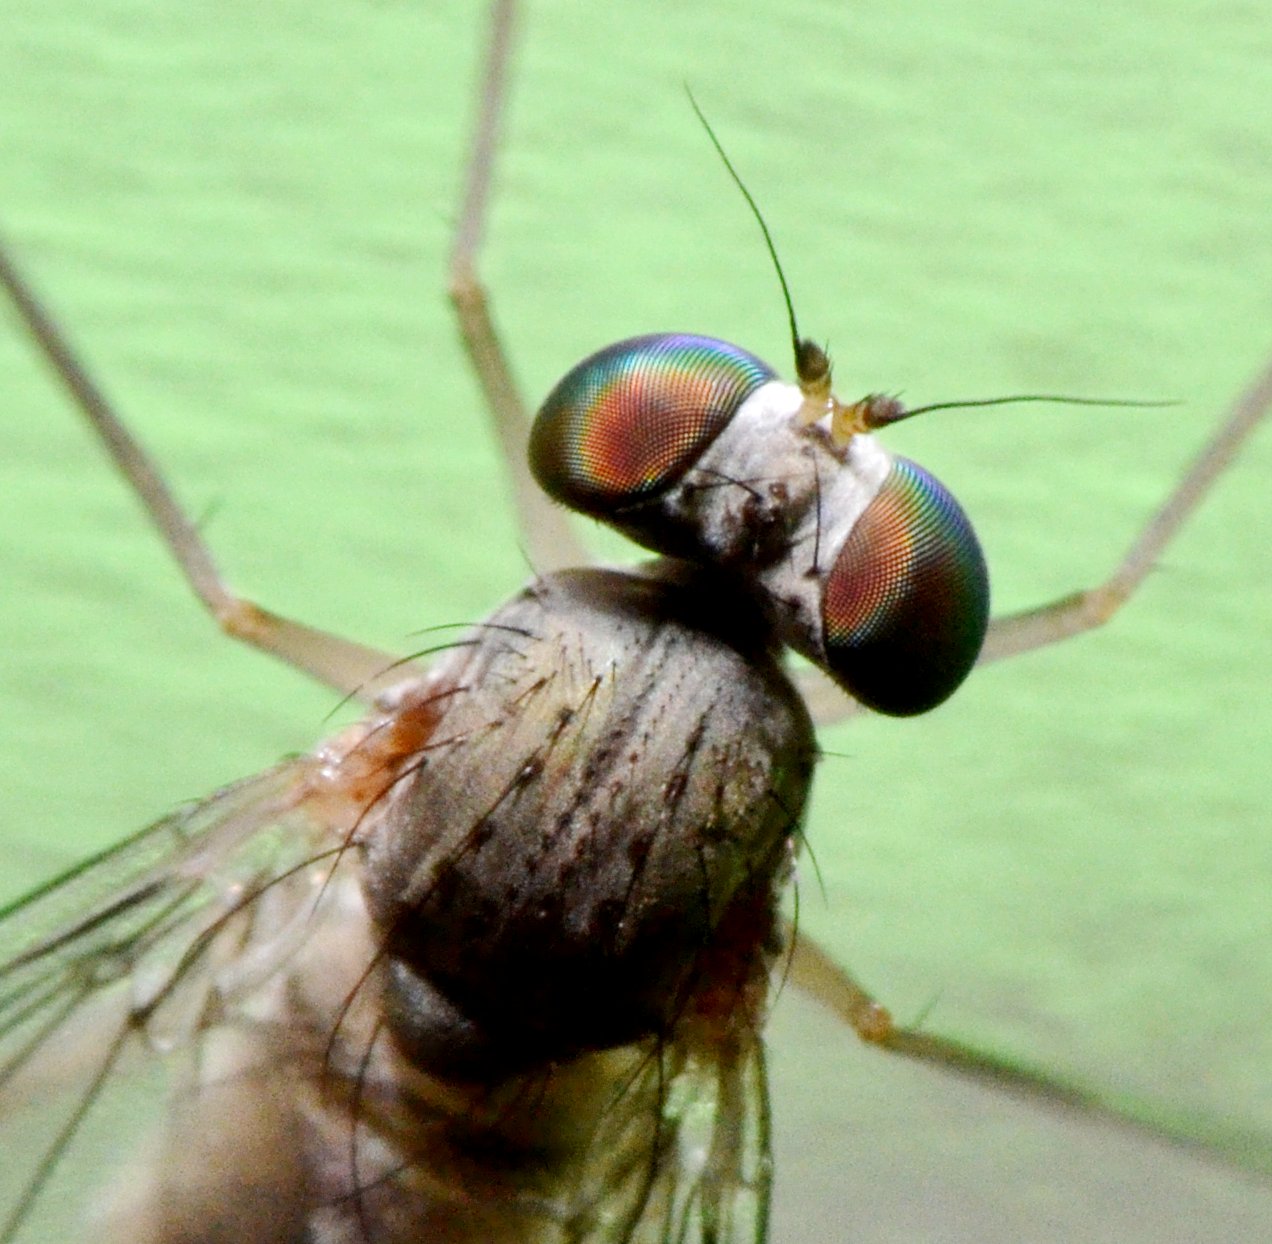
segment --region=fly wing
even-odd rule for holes
[[[701,1086],[698,1101],[690,1103],[682,1115],[680,1148],[684,1159],[665,1239],[703,1244],[728,1241],[732,1244],[765,1244],[768,1238],[772,1170],[771,1119],[764,1046],[757,1031],[741,1033],[741,1045],[719,1052],[719,1061],[694,1069]]]
[[[733,1031],[726,1042],[709,1045],[674,1037],[655,1052],[643,1051],[637,1070],[623,1081],[580,1167],[577,1197],[579,1208],[562,1238],[585,1240],[590,1244],[763,1244],[767,1241],[772,1170],[770,1113],[764,1048],[757,1031]]]
[[[30,1102],[38,1103],[43,1136],[16,1205],[0,1223],[0,1241],[11,1240],[90,1109],[132,1050],[174,1049],[188,1042],[221,995],[240,986],[243,969],[238,952],[251,939],[266,892],[272,903],[270,936],[253,944],[256,979],[285,954],[286,931],[302,925],[342,844],[306,817],[305,790],[313,760],[298,757],[183,808],[0,911],[0,1115],[6,1136],[17,1135],[9,1120]],[[51,1113],[49,1101],[58,1092],[65,1094],[61,1112]]]

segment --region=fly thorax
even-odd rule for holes
[[[387,950],[390,1023],[402,1047],[421,1065],[440,1074],[486,1076],[668,1032],[700,981],[715,932],[743,896],[774,893],[804,806],[814,755],[812,727],[802,702],[777,664],[751,610],[714,576],[665,565],[659,577],[576,570],[539,580],[483,624],[448,663],[439,726],[408,777],[396,784],[366,836],[365,877],[368,904]],[[756,954],[769,930],[756,927]]]

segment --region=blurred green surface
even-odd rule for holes
[[[532,398],[588,350],[631,333],[672,328],[717,333],[785,365],[784,316],[755,230],[686,105],[687,80],[769,216],[806,330],[835,352],[840,391],[901,390],[913,403],[1034,390],[1182,399],[1166,411],[1022,408],[932,415],[889,438],[955,490],[983,534],[999,606],[1020,607],[1084,586],[1105,572],[1222,409],[1272,349],[1272,19],[1260,4],[762,3],[529,5],[484,269],[514,362]],[[441,293],[483,21],[472,3],[157,4],[143,0],[7,0],[0,28],[0,228],[198,516],[237,586],[279,611],[394,649],[424,626],[478,618],[526,577],[492,446]],[[1086,1082],[1247,1131],[1265,1153],[1272,1140],[1272,865],[1269,674],[1272,669],[1272,431],[1263,431],[1125,616],[1106,632],[978,674],[951,704],[923,721],[862,721],[829,733],[809,835],[821,876],[801,870],[801,919],[905,1019],[931,1005],[929,1024]],[[333,697],[214,636],[20,332],[0,323],[0,777],[4,895],[194,796],[309,744]],[[778,1149],[777,1241],[1256,1239],[1272,1233],[1271,1181],[1249,1180],[882,1061],[789,995],[773,1023]]]

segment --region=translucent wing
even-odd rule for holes
[[[718,1062],[697,1070],[696,1079],[710,1081],[682,1120],[680,1186],[675,1211],[667,1238],[674,1241],[729,1241],[762,1243],[768,1239],[769,1209],[772,1176],[771,1121],[764,1046],[754,1033],[741,1050],[718,1050]]]
[[[637,1060],[628,1074],[615,1077],[616,1092],[578,1166],[571,1208],[557,1228],[533,1239],[586,1241],[590,1244],[762,1244],[767,1241],[772,1171],[770,1115],[764,1048],[756,1033],[744,1033],[739,1025],[724,1043],[699,1044],[686,1032],[657,1048],[612,1052],[615,1067],[625,1058]]]
[[[189,1043],[223,994],[242,987],[249,972],[240,952],[256,937],[251,973],[256,979],[286,952],[289,931],[302,924],[332,865],[320,845],[324,833],[303,810],[314,762],[307,757],[287,762],[184,807],[0,912],[0,1114],[7,1116],[37,1101],[45,1138],[34,1156],[20,1199],[0,1231],[0,1240],[12,1238],[95,1100],[132,1051],[145,1048],[169,1050]],[[261,937],[262,895],[270,891],[270,930]],[[60,1090],[65,1102],[54,1116],[47,1103]]]

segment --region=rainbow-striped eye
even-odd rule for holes
[[[629,339],[600,350],[573,368],[555,387],[539,411],[530,437],[529,462],[536,479],[550,496],[577,511],[597,517],[609,517],[625,507],[654,497],[677,483],[724,428],[747,397],[775,375],[765,363],[740,348],[720,340],[688,334],[658,334]]]
[[[983,554],[967,517],[949,492],[933,477],[909,460],[897,458],[880,488],[846,539],[826,580],[821,608],[827,668],[855,698],[876,711],[902,717],[925,712],[945,700],[963,681],[977,658],[985,635],[989,610],[988,576]]]

